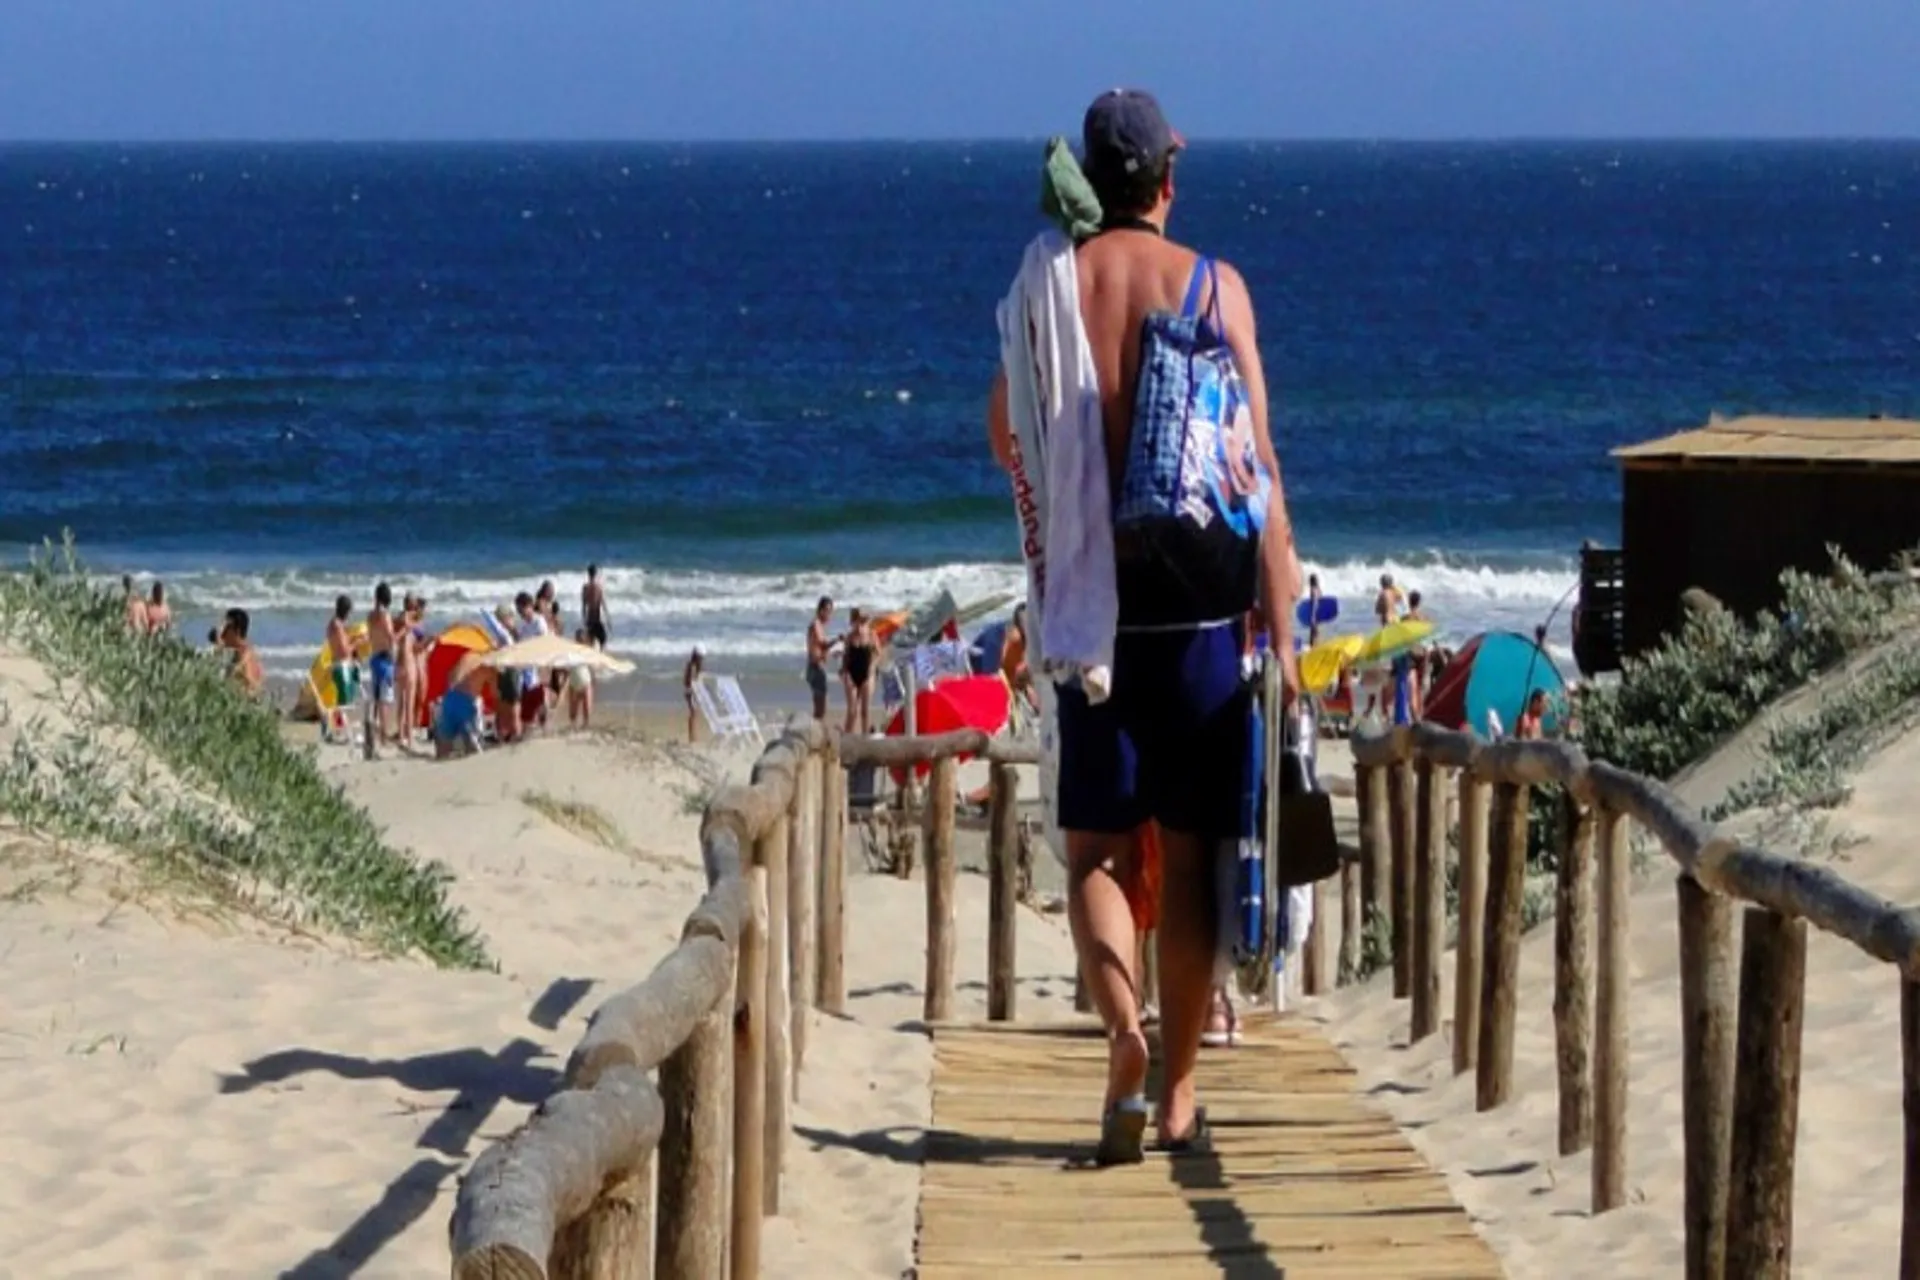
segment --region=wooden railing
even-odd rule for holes
[[[810,1008],[844,1014],[846,765],[933,765],[925,813],[928,925],[925,1015],[929,1023],[952,1017],[954,982],[955,827],[958,757],[971,754],[991,762],[989,1017],[1010,1019],[1014,1006],[1017,810],[1016,764],[1035,762],[1037,749],[970,731],[920,738],[839,738],[815,723],[785,733],[764,750],[747,785],[723,788],[705,809],[700,838],[709,891],[686,921],[681,940],[645,981],[604,1001],[568,1061],[564,1088],[546,1099],[523,1126],[482,1153],[461,1183],[451,1224],[452,1275],[458,1280],[504,1277],[562,1280],[708,1280],[759,1276],[762,1217],[779,1212],[789,1109],[806,1051]]]
[[[1741,845],[1698,817],[1662,784],[1586,757],[1576,745],[1542,741],[1485,743],[1468,734],[1419,725],[1357,734],[1352,745],[1361,818],[1360,863],[1348,867],[1343,882],[1343,972],[1357,967],[1363,914],[1391,920],[1394,994],[1410,998],[1413,1041],[1438,1032],[1445,933],[1449,785],[1458,785],[1458,905],[1453,1054],[1455,1073],[1474,1069],[1478,1110],[1497,1108],[1510,1098],[1531,788],[1556,785],[1565,798],[1557,850],[1554,995],[1560,1153],[1592,1149],[1593,1212],[1616,1209],[1626,1197],[1626,1112],[1628,1085],[1630,829],[1646,829],[1677,864],[1683,1052],[1684,1199],[1688,1277],[1782,1277],[1789,1273],[1807,923],[1846,940],[1899,971],[1905,1115],[1905,1174],[1900,1275],[1920,1273],[1920,910],[1897,907],[1820,866]],[[1736,988],[1733,904],[1745,902]]]

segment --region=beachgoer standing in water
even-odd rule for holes
[[[1158,821],[1164,861],[1158,929],[1164,1066],[1158,1118],[1160,1141],[1174,1151],[1204,1146],[1207,1134],[1193,1079],[1214,985],[1218,909],[1215,872],[1222,842],[1239,836],[1252,695],[1241,678],[1242,614],[1263,591],[1287,697],[1299,687],[1292,642],[1293,541],[1267,421],[1267,398],[1250,295],[1237,271],[1164,238],[1180,141],[1149,94],[1114,90],[1093,102],[1084,124],[1085,172],[1104,210],[1104,228],[1075,250],[1080,309],[1099,389],[1110,483],[1115,489],[1135,426],[1134,409],[1148,315],[1183,312],[1183,299],[1195,291],[1199,315],[1217,312],[1246,390],[1253,449],[1272,481],[1255,572],[1243,598],[1222,613],[1194,596],[1178,566],[1163,568],[1117,539],[1118,633],[1115,640],[1111,698],[1094,705],[1078,684],[1058,687],[1059,811],[1069,862],[1069,912],[1082,972],[1108,1032],[1109,1064],[1099,1163],[1138,1162],[1149,1052],[1130,969],[1136,930],[1120,878],[1142,822]],[[1004,366],[989,401],[989,432],[997,458],[1009,468],[1016,457]]]
[[[599,580],[599,570],[597,564],[588,564],[587,569],[587,579],[581,590],[582,614],[589,641],[595,647],[605,651],[609,638],[609,631],[607,623],[607,602],[603,586]]]
[[[1310,574],[1308,578],[1308,631],[1307,644],[1309,648],[1316,646],[1320,640],[1322,588],[1317,574]]]
[[[136,589],[132,575],[123,575],[122,583],[124,596],[123,601],[123,614],[126,627],[132,633],[138,635],[148,633],[147,603]]]
[[[819,600],[806,634],[806,658],[805,679],[811,693],[814,720],[825,720],[828,690],[826,665],[832,650],[839,642],[828,638],[827,628],[832,618],[834,605],[830,597],[823,596]]]
[[[157,579],[153,584],[146,610],[147,633],[154,635],[162,635],[171,632],[173,619],[166,597],[164,584]]]
[[[379,733],[382,739],[391,740],[395,732],[389,725],[389,709],[394,706],[396,691],[395,630],[391,611],[392,595],[390,585],[383,581],[375,585],[374,604],[367,617],[368,668]]]

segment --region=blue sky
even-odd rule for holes
[[[1211,137],[1920,136],[1920,0],[976,0],[156,0],[0,0],[0,139],[699,139],[1028,137],[1076,128],[1083,104],[1100,88],[1124,82],[1154,88],[1185,133]]]

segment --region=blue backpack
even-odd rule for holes
[[[1204,256],[1197,263],[1180,313],[1154,312],[1143,321],[1141,360],[1131,435],[1114,518],[1117,537],[1152,561],[1160,572],[1179,582],[1195,621],[1234,616],[1252,606],[1258,577],[1259,551],[1273,480],[1258,457],[1250,403],[1220,316],[1217,264]],[[1212,296],[1204,315],[1198,307],[1204,290]]]

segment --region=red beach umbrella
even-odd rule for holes
[[[1008,721],[1011,693],[1005,681],[997,675],[952,678],[917,693],[914,706],[917,734],[928,735],[963,729],[977,729],[989,734],[997,733]],[[906,731],[905,708],[896,713],[885,729],[887,736],[903,736]],[[896,784],[905,784],[906,767],[897,765],[892,771]],[[930,765],[924,762],[914,766],[916,777],[930,773]]]

